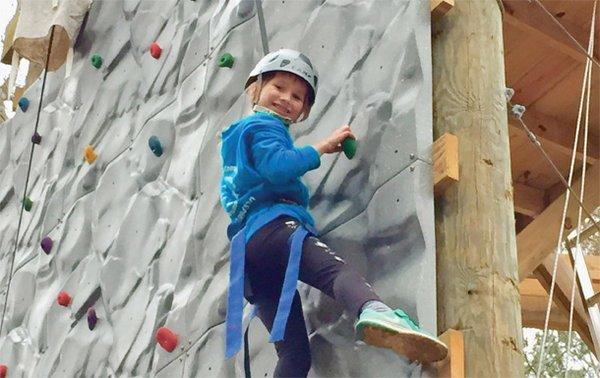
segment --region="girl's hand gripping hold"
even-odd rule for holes
[[[342,144],[344,140],[348,138],[356,140],[356,136],[352,132],[349,125],[344,125],[333,131],[331,135],[319,142],[314,145],[320,155],[325,154],[338,152],[342,151]]]

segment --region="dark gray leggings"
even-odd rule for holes
[[[277,307],[289,256],[288,238],[300,224],[293,218],[284,216],[276,219],[258,230],[249,241],[246,247],[245,274],[249,281],[251,292],[246,291],[246,298],[257,307],[257,314],[270,333]],[[341,303],[350,314],[357,316],[363,304],[370,300],[380,300],[361,275],[350,267],[327,246],[316,237],[310,236],[304,242],[300,264],[299,279],[303,282],[318,289]],[[279,358],[274,374],[275,377],[306,377],[311,365],[311,358],[308,337],[299,294],[297,290],[292,304],[283,340],[274,344]]]

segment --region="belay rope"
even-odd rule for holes
[[[6,309],[13,275],[14,261],[18,245],[20,229],[21,228],[23,212],[25,205],[23,200],[22,203],[19,218],[13,253],[12,252],[9,274],[9,278],[2,313],[2,317],[0,321],[0,336],[1,338]],[[51,51],[54,35],[55,25],[52,25],[50,35],[43,79],[35,125],[34,135],[37,133],[42,105],[43,96],[46,82],[49,62]],[[26,178],[23,195],[23,199],[26,198],[28,185],[30,177],[32,163],[32,159],[35,146],[35,143],[32,143],[29,158],[28,168]],[[12,53],[16,55],[16,52]]]

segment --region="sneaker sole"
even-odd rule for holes
[[[439,341],[426,335],[408,330],[391,330],[388,325],[381,324],[369,324],[364,326],[362,333],[362,340],[368,344],[373,346],[391,349],[397,354],[422,363],[429,363],[443,360],[447,355],[447,347]]]

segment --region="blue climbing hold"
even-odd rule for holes
[[[158,157],[159,157],[163,154],[163,150],[162,146],[158,137],[153,135],[149,139],[148,143],[150,148],[154,154]]]
[[[18,105],[23,112],[26,112],[28,108],[30,102],[29,102],[28,98],[24,97],[21,97],[18,102]]]

